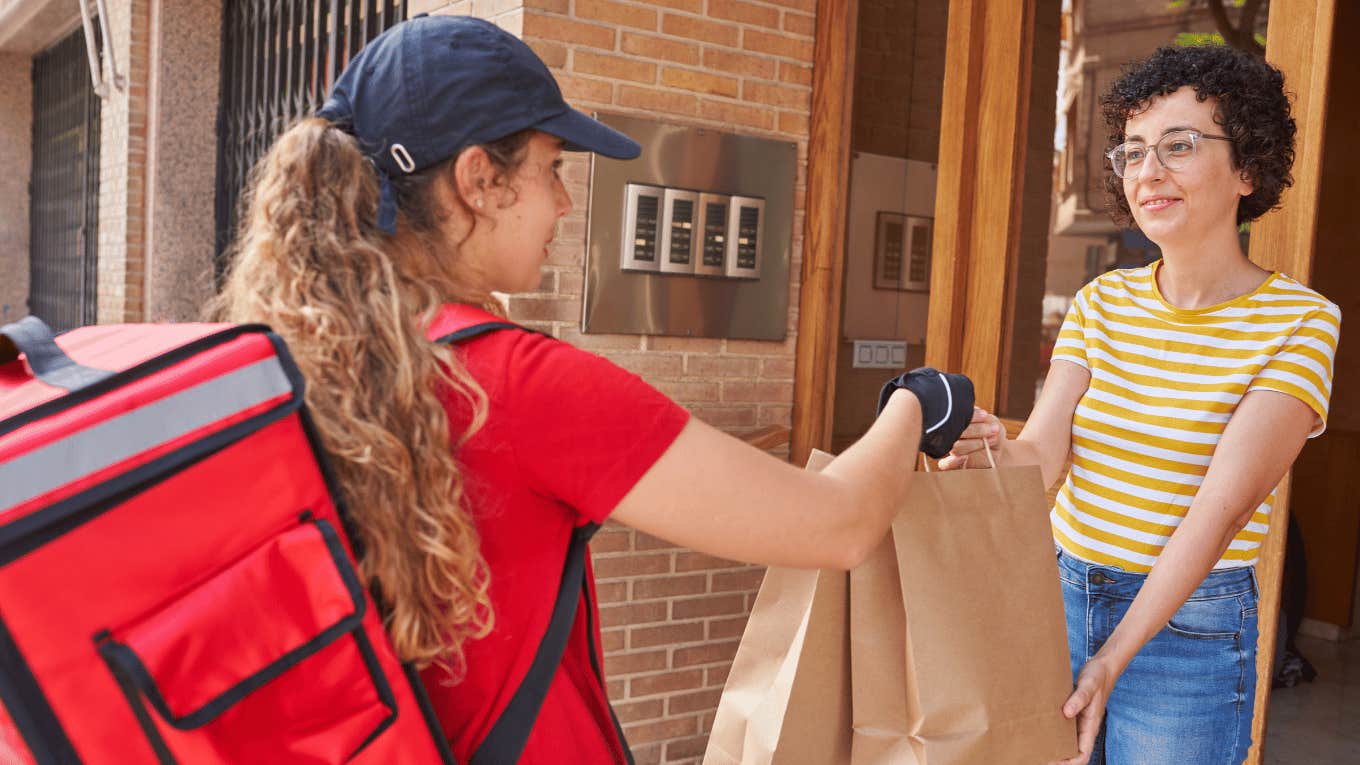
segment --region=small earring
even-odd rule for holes
[[[479,198],[476,202],[476,207],[481,210],[484,206],[484,198]]]

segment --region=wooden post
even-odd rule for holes
[[[1008,283],[1018,257],[1030,97],[1036,1],[992,2],[985,0],[953,0],[950,6],[936,200],[931,289],[926,346],[926,364],[969,375],[975,385],[978,405],[991,409],[999,399],[1006,338],[1005,326],[1014,285]]]
[[[1250,258],[1260,266],[1281,271],[1305,283],[1311,281],[1315,251],[1327,100],[1340,95],[1329,93],[1336,9],[1336,0],[1277,0],[1271,4],[1271,22],[1268,29],[1266,59],[1284,72],[1286,89],[1294,94],[1293,114],[1298,127],[1293,187],[1282,198],[1282,208],[1265,216],[1251,226]],[[1255,709],[1252,734],[1253,743],[1245,765],[1259,765],[1263,762],[1281,591],[1290,481],[1288,475],[1278,488],[1267,538],[1263,541],[1257,572],[1261,587]]]
[[[804,239],[795,373],[790,460],[797,465],[804,465],[812,448],[830,449],[845,255],[846,216],[848,207],[852,109],[854,86],[854,61],[858,30],[858,0],[817,0]]]

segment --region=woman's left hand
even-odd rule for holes
[[[1103,720],[1107,702],[1120,673],[1109,666],[1103,658],[1095,657],[1084,665],[1079,673],[1075,689],[1063,706],[1063,715],[1069,719],[1077,718],[1077,727],[1079,752],[1077,756],[1059,761],[1052,765],[1086,765],[1090,759],[1096,738]]]

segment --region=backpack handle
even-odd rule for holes
[[[23,354],[34,376],[46,384],[71,391],[86,387],[110,376],[113,373],[78,364],[56,344],[54,334],[45,322],[35,316],[29,316],[0,328],[0,364],[9,363]]]

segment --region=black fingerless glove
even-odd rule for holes
[[[970,380],[962,374],[949,374],[927,367],[916,369],[889,380],[882,388],[877,410],[880,414],[894,391],[904,387],[915,395],[921,406],[923,431],[919,449],[936,460],[947,455],[957,439],[973,418],[974,389]]]

